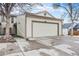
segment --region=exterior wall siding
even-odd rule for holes
[[[27,17],[27,38],[32,37],[32,21],[39,21],[37,22],[41,21],[43,22],[47,21],[45,22],[57,23],[59,24],[59,35],[62,35],[61,29],[61,25],[62,25],[61,21],[52,20],[48,19],[39,18],[31,17]]]
[[[20,15],[22,16],[18,16],[17,19],[17,35],[20,36],[25,37],[25,15]]]

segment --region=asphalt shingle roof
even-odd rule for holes
[[[74,27],[77,29],[79,29],[79,23]]]
[[[72,27],[72,23],[65,23],[63,26],[64,29],[68,29],[71,25]],[[79,29],[79,24],[78,22],[74,28]]]
[[[63,28],[69,28],[72,24],[71,23],[67,23],[63,25]]]

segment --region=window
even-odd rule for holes
[[[3,28],[3,34],[7,33],[6,32],[6,28]]]
[[[46,13],[44,13],[44,16],[46,16]]]
[[[14,23],[14,17],[11,18],[11,23]]]

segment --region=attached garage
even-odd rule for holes
[[[62,23],[61,19],[56,18],[52,16],[47,12],[45,12],[45,16],[44,14],[43,16],[44,12],[40,14],[42,14],[42,15],[38,14],[40,15],[36,14],[30,13],[27,12],[26,14],[19,16],[17,16],[17,35],[21,36],[25,38],[29,38],[38,37],[42,37],[55,36],[62,35]],[[46,15],[47,15],[47,16],[46,17]]]
[[[58,23],[45,22],[41,22],[33,21],[32,24],[32,37],[40,37],[51,36],[55,36],[59,35],[58,25],[59,27]]]

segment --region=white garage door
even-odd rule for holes
[[[47,23],[39,22],[33,22],[32,25],[32,37],[39,37],[52,36],[57,36],[58,34],[58,24],[49,23],[45,22]]]

